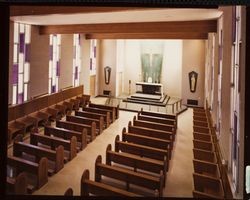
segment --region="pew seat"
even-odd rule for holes
[[[193,196],[196,198],[209,198],[220,199],[224,199],[224,192],[222,183],[221,179],[215,178],[209,176],[197,174],[198,173],[193,173],[194,185]]]
[[[100,182],[93,181],[89,179],[89,170],[84,170],[84,171],[81,178],[81,187],[80,185],[81,191],[81,196],[88,196],[92,195],[99,196],[120,196],[129,197],[133,197],[140,196],[134,193],[130,192],[129,192],[125,190],[114,187]]]
[[[15,177],[8,177],[6,178],[7,190],[7,194],[22,195],[23,195],[27,194],[28,184],[27,176],[25,172],[22,172]]]
[[[153,190],[157,196],[162,197],[163,191],[163,172],[161,172],[161,176],[160,177],[156,177],[145,174],[140,173],[127,169],[115,166],[105,165],[107,164],[102,164],[102,157],[99,155],[96,160],[95,165],[95,181],[100,182],[101,182],[102,178],[102,176],[107,176],[105,177],[113,178],[118,180],[123,181],[126,183],[126,189],[129,190],[129,184],[133,184]]]

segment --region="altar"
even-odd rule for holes
[[[136,92],[138,93],[149,94],[158,95],[156,94],[163,96],[163,85],[159,83],[155,83],[141,82],[136,82]]]

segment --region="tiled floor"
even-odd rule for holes
[[[74,195],[80,195],[80,182],[82,173],[86,169],[90,169],[90,179],[94,180],[94,166],[95,160],[98,155],[102,156],[104,163],[105,161],[105,151],[108,144],[112,144],[112,149],[114,149],[114,139],[117,134],[121,135],[123,127],[127,127],[128,121],[133,119],[132,118],[137,114],[133,112],[120,111],[120,117],[107,129],[100,135],[82,151],[78,153],[76,157],[71,161],[65,164],[64,168],[56,174],[49,178],[48,183],[38,190],[33,193],[33,195],[63,195],[66,189],[69,187],[73,188]],[[193,168],[192,161],[193,157],[192,152],[192,113],[193,113],[192,109],[189,109],[178,116],[178,126],[174,149],[172,153],[172,158],[170,162],[170,166],[163,195],[166,197],[192,197],[193,180],[192,176]]]

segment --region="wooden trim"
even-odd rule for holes
[[[65,14],[86,13],[98,13],[113,12],[137,10],[151,10],[154,8],[126,7],[113,7],[109,6],[105,7],[97,6],[62,6],[58,5],[54,6],[45,6],[39,5],[41,6],[27,5],[13,5],[15,6],[10,6],[10,16],[20,16],[35,15],[39,15],[60,14]]]
[[[100,33],[86,34],[85,37],[87,39],[207,39],[208,37],[208,33],[190,32],[186,33],[182,32],[174,32],[172,33],[166,32],[164,33]]]
[[[215,32],[217,31],[217,20],[204,20],[202,21],[188,21],[166,22],[144,22],[138,23],[140,22],[134,23],[117,23],[95,24],[89,24],[67,25],[60,25],[40,26],[40,34],[62,34],[83,33],[87,33],[85,34],[94,33],[167,33],[165,32],[172,33],[181,32],[183,33],[198,32],[202,33]]]

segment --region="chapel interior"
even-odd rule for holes
[[[128,196],[192,198],[239,199],[250,197],[250,162],[246,160],[245,133],[246,113],[245,109],[246,61],[246,42],[247,6],[242,5],[190,8],[94,6],[42,5],[11,5],[9,12],[8,120],[6,178],[6,195],[22,195],[91,196]]]

